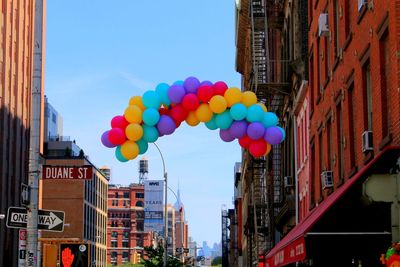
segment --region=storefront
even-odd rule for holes
[[[400,155],[399,147],[385,149],[361,169],[351,178],[326,197],[310,214],[287,234],[265,257],[265,267],[287,266],[344,267],[348,266],[367,267],[380,266],[380,255],[385,252],[392,239],[392,228],[393,220],[391,211],[393,207],[392,202],[374,201],[365,194],[367,180],[374,174],[387,174],[392,171]]]

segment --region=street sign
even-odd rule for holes
[[[63,211],[45,210],[38,210],[38,229],[41,230],[62,232],[64,229],[64,218],[65,214]],[[12,228],[27,228],[27,209],[20,207],[9,207],[7,215],[7,219],[6,223],[7,227]]]
[[[62,243],[59,250],[60,252],[59,258],[60,260],[60,267],[88,267],[89,265],[89,248],[88,244],[82,243],[76,243],[78,244],[70,243]],[[92,264],[96,264],[93,261]]]
[[[75,166],[60,166],[44,165],[42,169],[42,178],[45,180],[85,180],[92,179],[93,173],[93,168],[91,165]]]
[[[19,229],[19,245],[18,252],[19,250],[18,257],[18,267],[24,267],[25,265],[26,247],[26,230],[24,229]]]

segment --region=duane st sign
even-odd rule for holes
[[[42,230],[62,232],[64,228],[64,215],[65,215],[63,211],[45,210],[38,210],[38,229]],[[20,207],[9,207],[7,215],[7,227],[12,228],[27,228],[27,209]]]
[[[83,180],[92,179],[93,173],[93,167],[89,165],[79,166],[58,166],[44,165],[42,170],[43,178],[43,179],[50,180]]]

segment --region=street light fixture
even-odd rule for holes
[[[164,160],[163,155],[160,149],[157,145],[156,143],[153,143],[157,149],[161,157],[162,161],[163,169],[163,173],[165,185],[165,190],[164,188],[165,194],[164,213],[164,249],[163,266],[166,267],[167,265],[167,260],[168,236],[168,223],[167,204],[167,192],[168,188],[167,183],[167,174]]]

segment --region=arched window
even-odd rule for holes
[[[144,207],[144,205],[143,201],[137,201],[136,203],[136,207]]]

